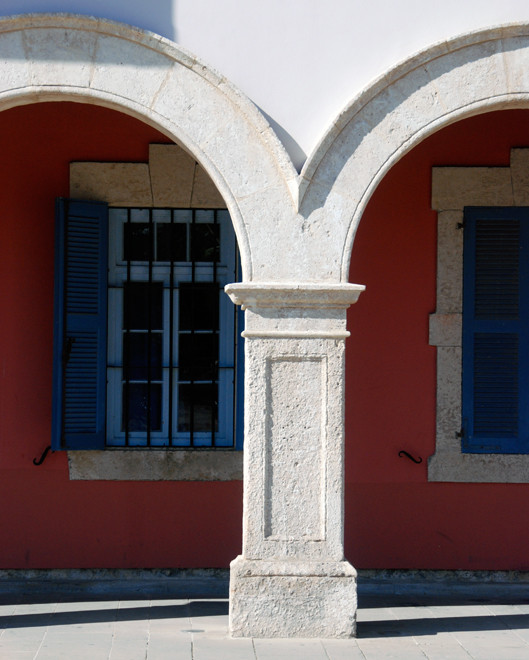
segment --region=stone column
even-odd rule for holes
[[[226,291],[233,301],[246,309],[245,350],[245,410],[243,551],[231,564],[230,595],[230,632],[233,637],[349,637],[355,634],[356,596],[356,572],[343,556],[343,497],[344,481],[343,444],[344,392],[344,356],[346,308],[355,302],[364,286],[350,284],[324,285],[256,284],[228,284]]]

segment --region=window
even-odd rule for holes
[[[486,208],[466,207],[464,214],[464,234],[462,400],[462,451],[468,452],[521,454],[529,452],[529,389],[524,385],[529,375],[528,345],[529,325],[529,259],[525,258],[529,244],[529,207]]]
[[[227,210],[132,208],[107,208],[106,204],[59,200],[56,236],[56,254],[53,439],[53,449],[154,448],[241,448],[242,430],[236,423],[236,362],[241,353],[238,341],[237,312],[223,292],[223,285],[236,280],[237,254],[235,237]]]
[[[438,231],[437,254],[437,300],[435,313],[430,316],[430,343],[437,349],[437,401],[435,451],[428,461],[428,481],[463,482],[529,483],[529,455],[526,442],[527,375],[528,371],[525,333],[529,325],[527,301],[527,206],[529,202],[529,149],[512,148],[510,167],[434,167],[432,171],[432,207],[437,211]],[[516,287],[518,287],[519,321],[509,317],[516,313]],[[517,365],[512,356],[517,343],[519,348]],[[491,313],[495,307],[500,311],[499,316]],[[496,292],[501,287],[498,306]]]

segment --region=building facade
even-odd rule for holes
[[[525,412],[525,242],[527,209],[529,28],[517,2],[495,15],[495,3],[481,3],[480,15],[442,21],[406,43],[388,40],[382,54],[370,53],[362,70],[359,50],[347,69],[342,57],[313,110],[300,100],[320,74],[309,67],[291,84],[293,101],[279,105],[282,80],[248,98],[223,75],[178,44],[198,39],[193,10],[161,3],[151,19],[169,39],[145,30],[147,16],[117,4],[112,16],[33,13],[30,1],[25,13],[0,22],[0,126],[3,148],[2,280],[3,284],[1,446],[3,543],[0,565],[4,569],[225,567],[231,562],[230,625],[233,636],[348,636],[355,633],[356,568],[526,570],[529,536],[525,529],[528,455]],[[248,92],[254,89],[243,64],[238,70],[235,55],[225,63]],[[343,97],[344,101],[317,136],[314,123]],[[267,53],[253,48],[248,61],[266,68]],[[319,28],[332,55],[330,18]],[[238,24],[248,39],[257,10]],[[284,34],[279,7],[266,18]],[[299,119],[299,132],[288,122],[293,107]],[[211,31],[211,55],[222,45]],[[367,32],[374,17],[358,14]],[[35,464],[51,442],[54,452]],[[400,22],[413,4],[402,2]],[[318,12],[301,18],[307,29]],[[337,42],[350,49],[339,29]],[[225,26],[234,20],[228,4]]]

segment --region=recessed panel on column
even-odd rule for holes
[[[264,530],[266,539],[272,541],[318,541],[325,539],[324,483],[325,477],[325,462],[323,449],[326,424],[326,405],[327,395],[326,360],[324,356],[293,357],[268,358],[266,378],[268,414],[266,424],[265,453],[265,493]]]

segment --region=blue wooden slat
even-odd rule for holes
[[[53,406],[52,423],[52,449],[102,449],[105,443],[107,295],[108,229],[107,205],[102,203],[80,202],[60,199],[57,204],[56,229]],[[70,346],[69,357],[65,359],[68,345]]]
[[[473,386],[474,432],[475,438],[517,438],[519,433],[518,425],[519,413],[518,371],[519,351],[519,335],[511,333],[476,333],[474,335],[474,375]]]
[[[521,228],[519,219],[487,219],[475,218],[475,289],[474,306],[476,319],[519,319],[519,257],[520,235]]]
[[[527,267],[521,258],[524,246],[529,246],[529,209],[525,207],[493,208],[465,208],[463,315],[463,428],[462,451],[467,452],[490,453],[529,453],[529,435],[527,431],[527,399],[529,395],[524,374],[528,367],[526,353],[527,326],[529,283],[526,276]]]

